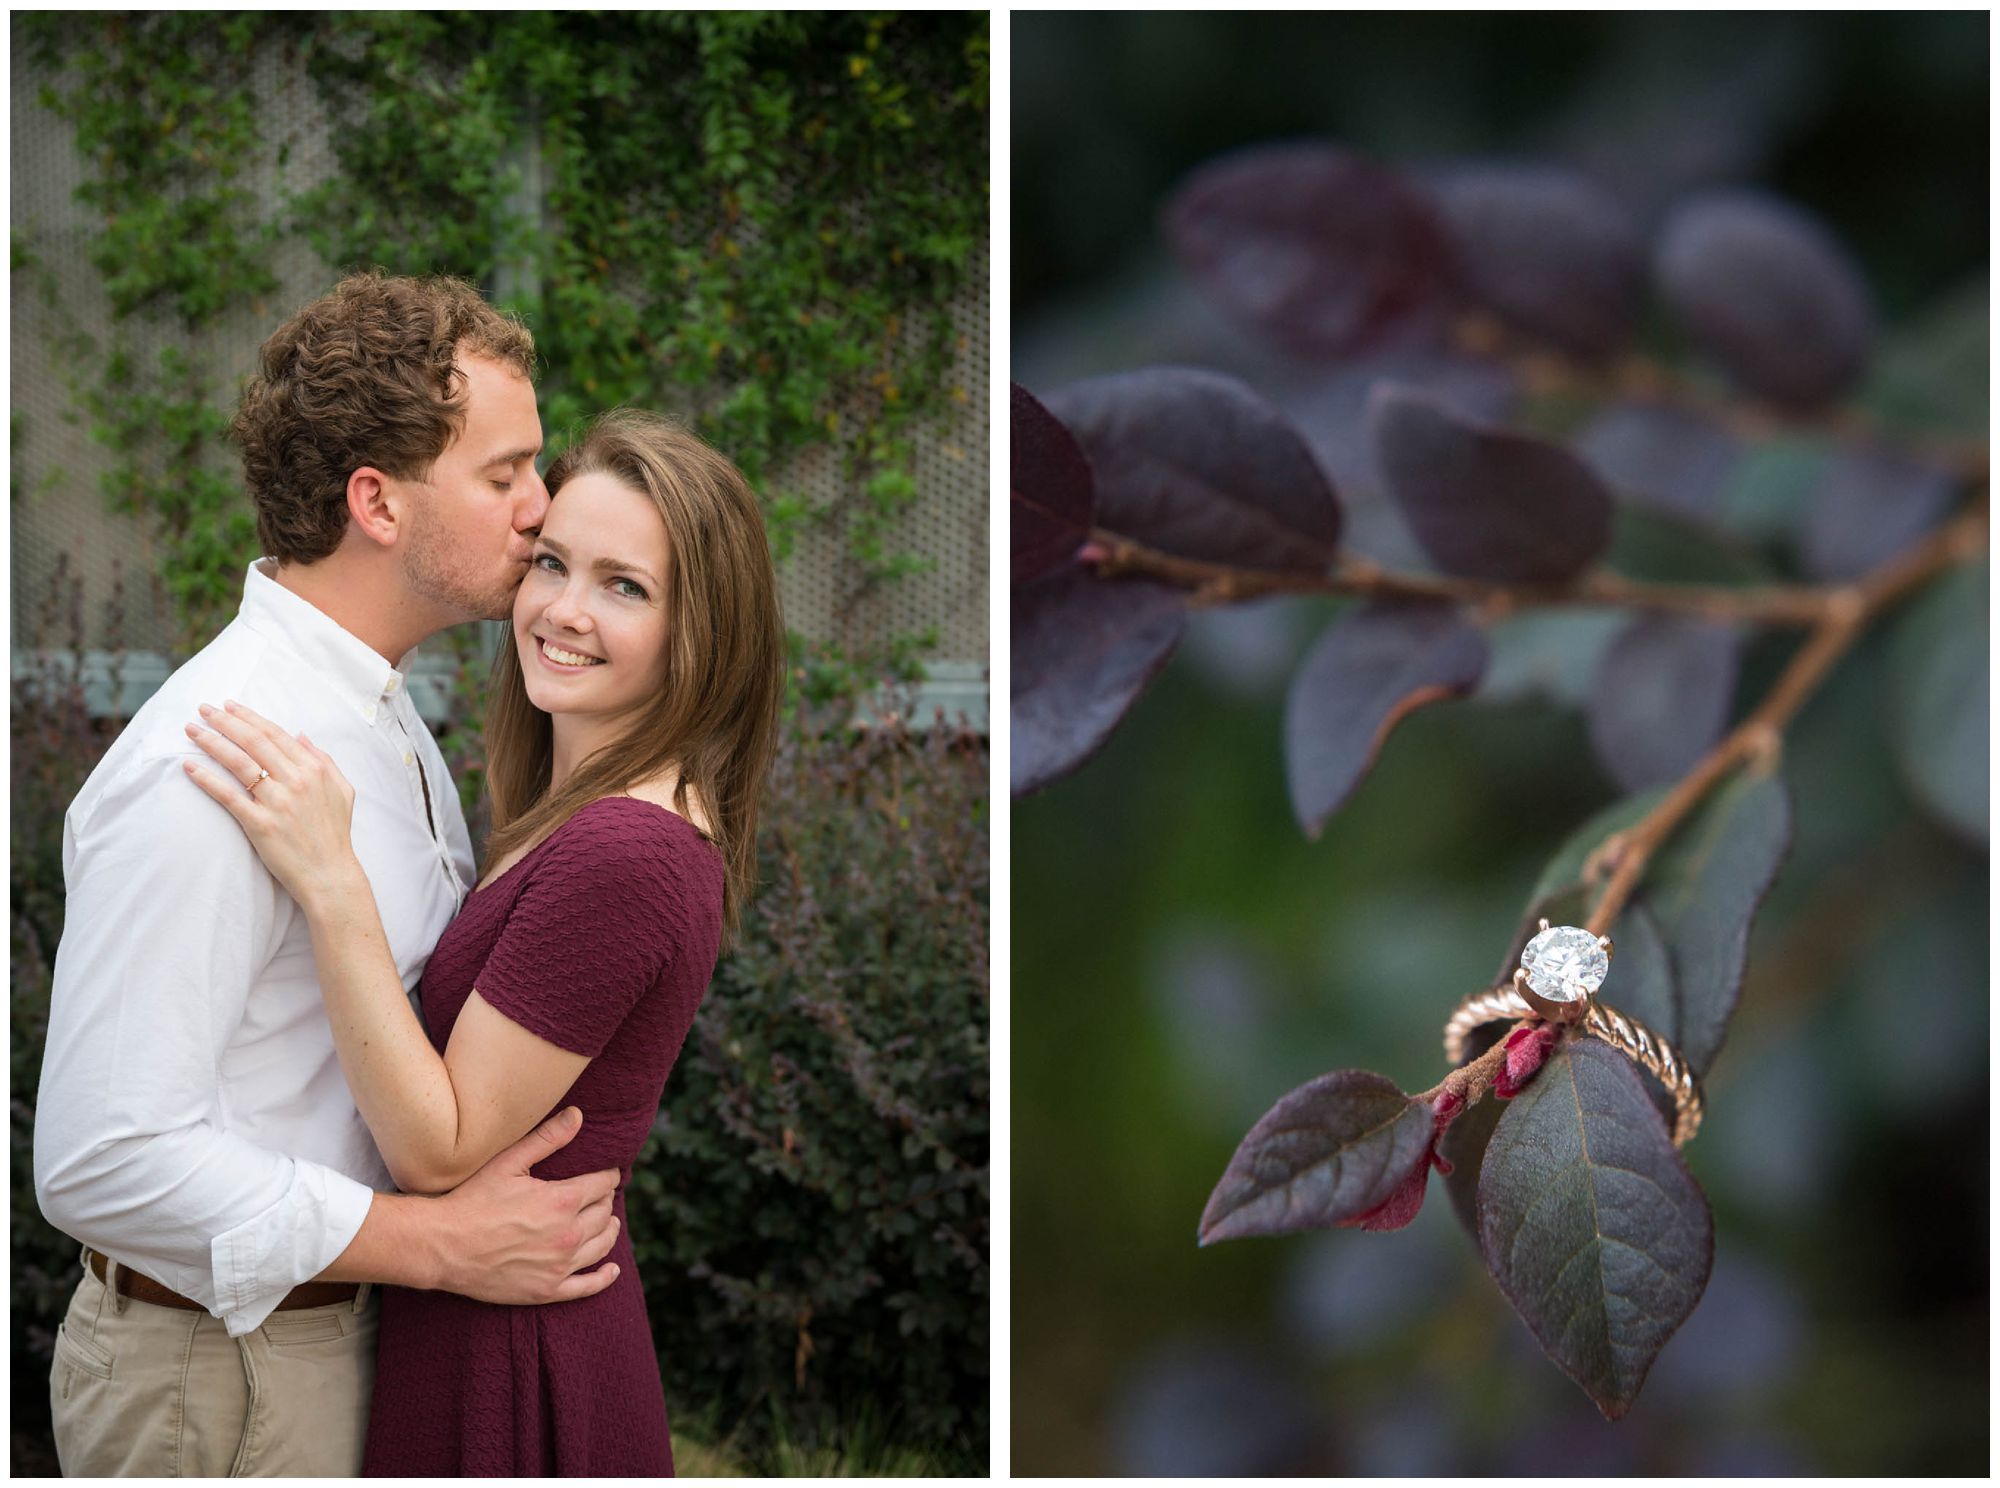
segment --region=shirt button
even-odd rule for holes
[[[364,719],[372,724],[376,720],[377,714],[377,706],[371,703],[364,708]]]
[[[386,691],[389,694],[393,694],[398,690],[401,680],[399,676],[392,675],[387,684]]]
[[[402,757],[404,765],[409,765],[413,763],[414,759],[413,751],[405,750]]]

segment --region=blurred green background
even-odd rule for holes
[[[1575,710],[1534,698],[1456,702],[1415,714],[1317,844],[1304,841],[1285,798],[1280,717],[1290,668],[1338,606],[1306,599],[1200,614],[1179,654],[1097,759],[1013,811],[1013,1470],[1018,1474],[1980,1474],[1988,1461],[1988,858],[1922,813],[1900,778],[1885,720],[1892,622],[1852,654],[1791,730],[1785,761],[1798,819],[1793,851],[1755,928],[1741,1011],[1708,1086],[1709,1118],[1686,1156],[1717,1215],[1716,1263],[1704,1302],[1662,1355],[1631,1414],[1611,1426],[1541,1352],[1490,1281],[1437,1184],[1416,1224],[1395,1235],[1342,1231],[1197,1249],[1194,1225],[1237,1140],[1278,1095],[1325,1069],[1367,1067],[1418,1090],[1444,1073],[1437,1032],[1450,1007],[1490,976],[1543,862],[1576,824],[1620,793],[1595,760]],[[1013,34],[1013,377],[1039,394],[1079,376],[1179,360],[1299,387],[1301,376],[1220,318],[1170,264],[1154,223],[1164,192],[1221,150],[1293,135],[1335,138],[1391,162],[1447,155],[1523,156],[1590,166],[1650,224],[1679,193],[1709,184],[1754,182],[1820,214],[1863,262],[1895,354],[1977,388],[1968,436],[1985,436],[1988,76],[1985,15],[1264,16],[1015,15]],[[1791,644],[1766,637],[1748,651],[1737,711],[1762,693]]]

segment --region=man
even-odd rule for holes
[[[545,1184],[527,1170],[575,1136],[579,1113],[563,1112],[443,1197],[398,1195],[346,1086],[320,1002],[307,924],[235,823],[182,772],[182,760],[205,758],[183,732],[200,703],[235,699],[314,738],[356,787],[353,835],[407,989],[474,882],[470,839],[440,752],[407,697],[408,652],[447,625],[507,615],[549,499],[533,465],[541,446],[530,335],[461,282],[352,275],[281,328],[265,346],[234,423],[266,558],[250,569],[239,616],[138,712],[87,781],[65,818],[66,925],[57,956],[35,1134],[36,1193],[44,1216],[84,1245],[85,1270],[58,1336],[51,1388],[59,1460],[66,1475],[358,1475],[373,1375],[377,1283],[445,1289],[488,1301],[529,1305],[591,1294],[611,1279],[593,1267],[611,1248],[614,1171]]]

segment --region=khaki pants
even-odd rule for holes
[[[64,1476],[360,1476],[373,1379],[379,1303],[365,1283],[354,1301],[272,1314],[260,1329],[236,1339],[208,1312],[165,1307],[118,1295],[86,1267],[57,1337],[51,1392],[57,1452]],[[116,1281],[115,1263],[107,1260],[107,1280]]]

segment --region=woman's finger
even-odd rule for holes
[[[260,771],[263,767],[246,751],[220,732],[200,725],[188,725],[185,731],[190,739],[203,750],[236,781],[239,787],[248,790],[261,778]]]
[[[213,772],[190,760],[183,762],[184,772],[206,793],[221,804],[239,823],[247,828],[249,824],[246,814],[253,804],[253,798],[235,784],[227,783]]]
[[[224,705],[225,713],[242,721],[270,741],[283,760],[298,761],[305,755],[291,735],[243,704],[229,699]],[[272,766],[275,774],[278,767]]]
[[[203,702],[202,707],[202,722],[227,738],[255,762],[257,770],[269,770],[281,780],[288,780],[297,774],[296,770],[285,770],[292,760],[267,731],[242,716]],[[249,774],[256,779],[256,769]]]
[[[253,761],[256,768],[268,770],[272,776],[292,784],[299,784],[306,774],[304,767],[308,759],[287,737],[273,733],[267,725],[257,724],[238,714],[204,704],[202,717],[207,724],[230,739]],[[256,770],[252,769],[251,778],[256,778]]]

